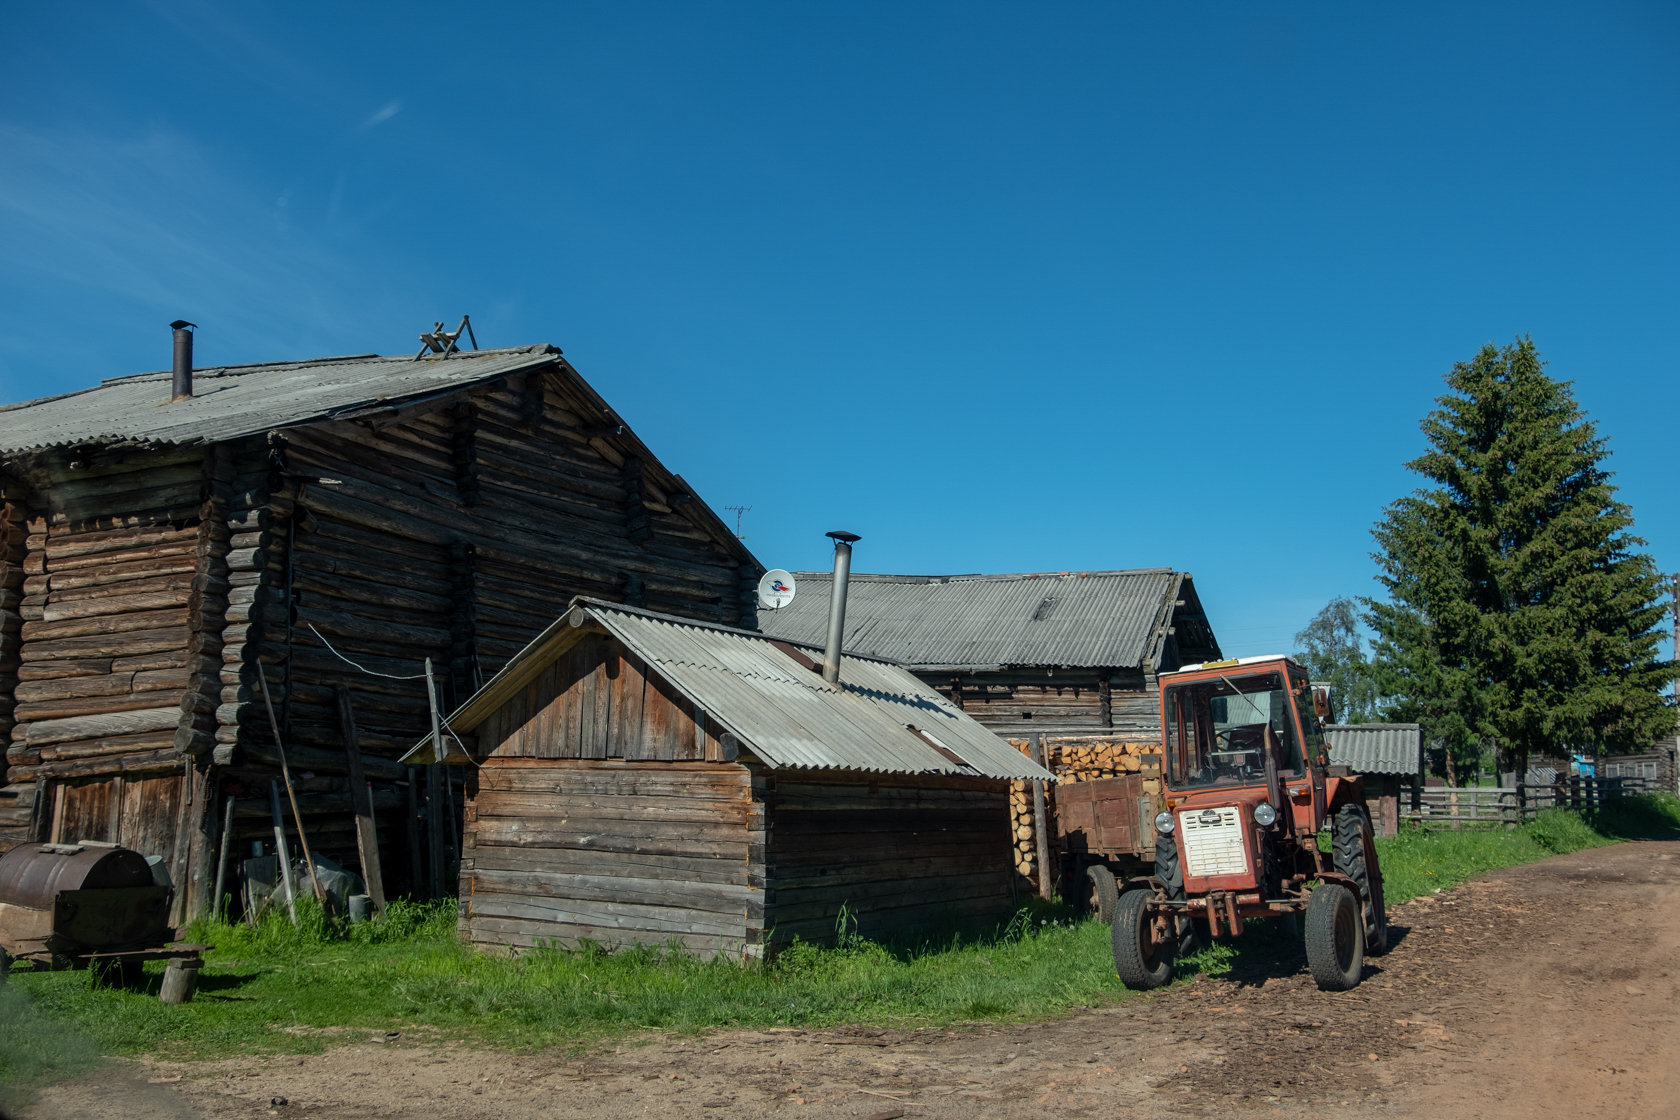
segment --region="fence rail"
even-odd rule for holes
[[[1426,787],[1410,799],[1409,806],[1401,812],[1401,819],[1420,824],[1445,824],[1452,828],[1475,827],[1515,827],[1545,809],[1556,807],[1591,813],[1603,808],[1610,801],[1647,792],[1657,787],[1655,780],[1635,777],[1591,778],[1560,776],[1554,784],[1519,784],[1513,787]],[[1408,798],[1402,794],[1402,805],[1408,805]]]

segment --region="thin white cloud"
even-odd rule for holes
[[[373,128],[397,115],[401,111],[402,105],[401,100],[393,100],[379,109],[362,124],[361,130],[365,131]]]
[[[409,282],[390,283],[396,270],[340,229],[329,235],[292,207],[276,208],[272,185],[245,182],[223,165],[210,150],[168,129],[121,137],[78,133],[43,134],[0,124],[0,215],[0,267],[14,284],[40,283],[115,311],[141,309],[161,322],[182,315],[218,332],[227,360],[258,360],[262,357],[390,346],[389,340],[368,338],[368,324],[425,303]],[[0,382],[10,399],[41,394],[9,382],[5,347],[0,347]]]

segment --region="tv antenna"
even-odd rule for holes
[[[754,508],[750,506],[728,505],[723,508],[737,513],[737,523],[735,534],[738,540],[744,541],[745,537],[741,532],[741,522],[743,514]]]

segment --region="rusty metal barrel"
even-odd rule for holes
[[[23,844],[0,856],[0,947],[13,956],[61,955],[126,949],[159,942],[169,936],[168,915],[173,890],[155,883],[151,866],[139,852],[109,844],[88,842],[79,844]]]

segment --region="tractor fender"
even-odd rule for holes
[[[1356,881],[1349,877],[1335,872],[1321,872],[1316,876],[1322,883],[1335,883],[1345,887],[1363,904],[1371,900],[1361,891]]]

